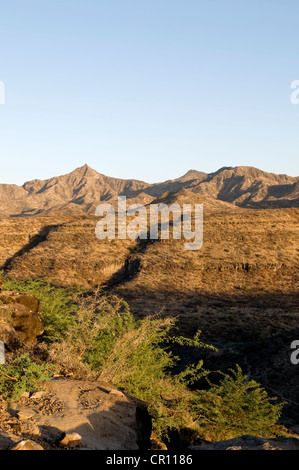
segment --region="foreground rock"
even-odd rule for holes
[[[46,383],[44,394],[35,398],[30,396],[21,398],[18,403],[9,403],[6,411],[1,413],[0,422],[0,450],[10,449],[15,442],[29,437],[45,449],[61,450],[67,448],[99,450],[147,450],[150,446],[151,423],[146,404],[121,392],[116,395],[114,387],[98,382],[86,381],[57,377]]]
[[[275,438],[264,438],[256,436],[248,435],[243,436],[227,440],[221,441],[206,445],[198,446],[190,446],[188,449],[193,451],[200,450],[299,450],[299,438],[287,438],[283,437]]]
[[[24,345],[32,345],[37,341],[37,337],[43,333],[44,329],[40,317],[41,310],[39,301],[34,295],[28,294],[23,294],[13,291],[4,291],[0,290],[0,340],[3,341],[8,350],[12,351]]]
[[[33,313],[39,314],[41,313],[41,309],[39,300],[32,294],[24,293],[20,293],[16,291],[1,291],[0,294],[0,300],[2,304],[19,304],[24,306],[28,309]]]
[[[23,343],[18,335],[16,331],[12,326],[2,319],[1,318],[1,307],[0,309],[0,340],[4,343],[6,348],[11,351],[13,351],[23,346]]]
[[[80,447],[82,444],[82,437],[77,433],[63,433],[59,441],[59,447],[70,447],[68,448]]]
[[[38,444],[34,441],[30,440],[24,440],[20,442],[10,450],[30,450],[28,451],[37,450],[44,450],[42,446]]]

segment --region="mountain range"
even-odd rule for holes
[[[180,178],[152,184],[133,179],[122,179],[105,176],[85,164],[70,173],[45,180],[34,180],[26,182],[21,186],[10,184],[0,184],[0,217],[20,217],[38,215],[46,216],[57,214],[73,215],[94,214],[95,209],[102,200],[115,204],[119,195],[126,196],[129,204],[137,202],[143,204],[160,202],[203,203],[206,210],[226,210],[242,208],[276,208],[299,207],[299,177],[293,177],[283,174],[268,173],[256,168],[243,166],[233,167],[224,167],[215,172],[209,174],[195,170],[190,170]]]

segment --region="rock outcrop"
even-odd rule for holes
[[[26,448],[32,446],[32,441],[46,450],[59,450],[67,448],[98,450],[146,450],[150,447],[151,420],[145,403],[121,392],[115,394],[115,388],[101,382],[78,380],[61,377],[57,377],[44,384],[45,388],[44,393],[39,395],[33,394],[29,396],[25,394],[17,403],[7,403],[1,413],[0,430],[0,450],[22,450],[24,444],[19,444],[26,441]]]
[[[14,291],[6,291],[0,290],[0,340],[3,341],[7,349],[12,351],[24,345],[32,345],[37,341],[37,337],[43,333],[44,329],[40,318],[41,310],[39,301],[34,295],[21,293]],[[3,279],[1,279],[0,285],[3,285]]]
[[[38,444],[34,441],[30,440],[22,440],[22,441],[12,448],[11,450],[30,450],[28,451],[37,450],[44,450],[43,447]]]

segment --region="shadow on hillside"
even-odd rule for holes
[[[279,309],[287,312],[291,310],[298,315],[299,299],[299,293],[293,290],[273,292],[274,291],[243,290],[236,286],[234,293],[207,291],[198,289],[195,291],[170,288],[161,284],[154,288],[150,288],[147,284],[144,288],[140,283],[138,286],[125,286],[125,289],[115,289],[115,293],[127,300],[132,308],[133,312],[141,316],[144,314],[148,315],[150,310],[153,315],[163,308],[164,313],[170,315],[176,315],[194,314],[210,309],[221,312],[226,311],[231,308],[252,308],[259,311],[263,314],[263,310],[270,308]],[[144,307],[140,311],[140,304]],[[241,315],[238,320],[242,321]]]
[[[37,235],[33,236],[30,240],[30,241],[19,250],[11,257],[7,259],[5,263],[1,268],[1,269],[5,271],[8,270],[14,261],[16,259],[29,252],[36,247],[41,243],[47,240],[47,238],[50,233],[50,232],[57,231],[64,224],[57,224],[53,225],[49,225],[42,228]]]
[[[297,327],[273,336],[253,341],[244,342],[224,340],[223,339],[212,343],[219,350],[215,352],[203,348],[172,346],[172,353],[180,359],[173,372],[179,373],[191,364],[203,359],[204,369],[213,371],[210,377],[211,381],[217,384],[221,378],[219,371],[226,373],[235,368],[237,363],[241,368],[244,374],[255,380],[265,388],[270,397],[277,397],[278,402],[286,402],[282,412],[280,422],[285,425],[290,426],[296,425],[299,421],[299,396],[298,391],[299,365],[292,364],[291,357],[293,350],[290,346],[294,340],[299,338],[299,329],[297,325]],[[194,384],[194,388],[205,389],[209,387],[205,379],[201,380]]]
[[[209,370],[220,370],[224,372],[238,364],[242,367],[243,372],[265,387],[270,396],[277,396],[279,400],[288,402],[283,411],[281,420],[284,424],[296,425],[299,421],[299,395],[298,391],[299,367],[292,364],[290,358],[292,352],[291,343],[295,340],[299,340],[298,318],[298,292],[290,291],[284,292],[260,292],[250,293],[237,290],[234,295],[215,293],[185,293],[171,289],[167,290],[148,290],[138,286],[138,290],[125,288],[118,293],[130,306],[132,313],[138,318],[156,314],[162,311],[162,315],[177,317],[174,334],[180,334],[190,337],[198,330],[202,331],[201,337],[202,341],[217,347],[218,353],[200,348],[174,348],[173,353],[180,358],[178,371],[182,370],[188,365],[203,359],[205,367]]]
[[[295,208],[299,208],[299,200],[297,199],[290,199],[284,198],[286,199],[272,200],[257,202],[252,201],[248,202],[247,206],[246,207],[250,209],[280,209]],[[239,206],[244,207],[244,203]]]

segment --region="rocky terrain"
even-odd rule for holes
[[[192,170],[179,179],[153,185],[133,180],[119,180],[103,176],[85,165],[70,174],[45,181],[31,181],[22,186],[0,185],[0,266],[6,277],[14,279],[44,279],[56,286],[80,286],[90,291],[97,288],[125,299],[137,319],[153,314],[177,317],[178,332],[192,336],[199,327],[203,340],[218,347],[218,352],[204,351],[204,363],[212,370],[226,370],[238,363],[247,374],[262,384],[271,395],[287,403],[280,421],[290,429],[299,424],[298,367],[290,362],[290,343],[299,337],[298,318],[298,221],[298,178],[271,174],[249,167],[225,168],[209,175]],[[26,397],[9,409],[3,405],[2,447],[10,448],[24,437],[32,438],[32,430],[39,431],[34,438],[43,448],[56,447],[63,432],[78,432],[82,438],[81,447],[112,448],[116,444],[109,433],[104,440],[96,442],[88,421],[92,413],[97,416],[92,424],[101,434],[108,412],[118,448],[136,448],[139,444],[139,426],[136,422],[136,403],[131,397],[111,396],[108,385],[77,383],[71,386],[69,377],[56,377],[49,385],[42,398],[34,402],[34,398]],[[127,195],[128,203],[204,203],[204,246],[198,251],[184,251],[184,240],[99,240],[95,235],[96,218],[93,213],[100,200],[115,203],[119,194]],[[12,292],[1,292],[0,297],[0,334],[11,348],[32,342],[43,330],[39,318],[39,305],[33,297]],[[284,442],[254,441],[246,438],[224,444],[225,448],[286,448]],[[181,358],[182,367],[198,359],[196,350],[177,347],[175,351]],[[21,423],[17,413],[23,408],[36,410],[26,423]],[[61,409],[54,408],[50,415],[43,412],[51,402],[64,404]],[[287,445],[294,447],[298,443],[289,441]],[[75,417],[67,427],[71,413]],[[87,406],[82,405],[84,392]],[[67,389],[74,386],[73,394]],[[118,419],[123,412],[125,419]],[[67,394],[72,402],[68,403]]]
[[[0,397],[0,450],[14,449],[19,450],[45,450],[71,448],[98,450],[144,450],[150,448],[151,424],[151,419],[148,413],[146,404],[117,390],[110,384],[99,382],[91,382],[69,378],[57,374],[53,379],[41,384],[42,391],[24,392],[17,402],[8,402]],[[39,301],[34,295],[2,290],[0,294],[0,339],[4,342],[6,351],[10,355],[17,351],[25,350],[36,345],[38,337],[43,333],[43,325],[40,319],[41,310]]]
[[[8,404],[4,401],[0,402],[1,415],[0,422],[0,450],[12,449],[20,442],[36,444],[41,447],[35,450],[60,450],[77,448],[81,450],[145,450],[150,448],[151,420],[147,412],[146,404],[123,393],[106,384],[99,382],[91,382],[61,377],[57,377],[44,384],[43,392],[24,393],[18,402]]]

